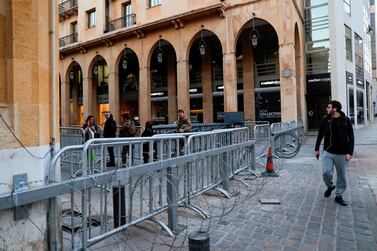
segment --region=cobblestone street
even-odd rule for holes
[[[343,207],[334,202],[334,192],[330,198],[324,198],[323,194],[326,188],[322,181],[320,162],[313,157],[315,138],[310,137],[296,158],[284,161],[285,167],[278,178],[272,178],[264,188],[259,196],[276,198],[281,201],[281,205],[261,205],[258,201],[259,195],[241,206],[224,219],[232,223],[226,226],[220,224],[211,233],[211,245],[217,250],[343,250],[377,250],[377,207],[376,203],[377,187],[377,168],[376,164],[377,158],[377,124],[356,130],[356,142],[354,159],[349,163],[348,176],[348,189],[343,197],[349,206]]]

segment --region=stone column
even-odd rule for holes
[[[84,118],[84,122],[88,115],[93,115],[94,109],[92,103],[93,105],[93,99],[97,98],[93,96],[92,78],[84,77],[83,78],[83,104]]]
[[[177,61],[177,72],[178,86],[177,91],[178,105],[178,109],[183,109],[186,114],[189,118],[190,112],[190,104],[189,83],[189,69],[188,60],[184,59]]]
[[[289,43],[290,44],[281,44],[279,50],[280,77],[281,81],[280,92],[281,98],[281,102],[282,122],[288,122],[292,120],[297,120],[297,96],[296,77],[294,76],[295,62],[295,50],[293,44]],[[287,75],[283,77],[283,71],[285,71]]]
[[[175,67],[176,69],[176,64],[175,57],[173,53],[169,53],[167,63],[168,64],[167,68],[168,96],[168,123],[172,123],[177,120],[177,81]]]
[[[236,61],[236,57],[234,52],[227,52],[229,53],[224,53],[223,58],[223,68],[224,90],[224,112],[236,112],[238,104],[237,103],[237,80]]]
[[[244,120],[251,120],[255,121],[255,86],[254,79],[255,81],[254,74],[254,57],[251,43],[247,36],[242,37],[242,53],[243,57],[242,61],[243,69],[243,84],[244,106]]]
[[[119,88],[119,77],[118,73],[112,72],[110,73],[109,74],[109,109],[112,114],[113,114],[114,118],[114,120],[118,123],[120,123],[120,101]]]
[[[212,84],[212,72],[211,53],[208,47],[206,50],[206,54],[202,57],[201,68],[202,91],[203,96],[202,101],[203,99],[203,123],[213,123],[213,105]]]
[[[70,100],[69,93],[69,81],[64,81],[64,79],[62,79],[61,90],[61,122],[62,126],[69,126],[72,124],[70,111],[70,103],[69,98]]]
[[[145,67],[140,67],[139,76],[139,107],[139,112],[140,122],[143,126],[144,125],[146,121],[151,120],[151,105],[150,94],[151,90],[150,83],[150,69],[151,68],[143,66]]]

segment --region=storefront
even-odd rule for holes
[[[331,82],[330,73],[323,74],[319,74],[307,75],[306,80],[307,94],[306,99],[307,97],[307,111],[308,125],[308,129],[314,130],[319,128],[319,125],[322,119],[326,114],[326,109],[327,105],[331,98]]]
[[[273,80],[263,80],[259,81],[259,87],[255,89],[256,111],[256,121],[267,121],[271,123],[281,122],[281,111],[280,88],[280,79],[275,79]]]

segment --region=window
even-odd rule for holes
[[[305,7],[311,7],[319,5],[326,4],[328,3],[328,0],[305,0]]]
[[[345,37],[346,53],[346,59],[352,62],[352,32],[351,28],[346,25],[345,26]]]
[[[375,13],[371,13],[370,18],[370,26],[372,30],[371,42],[371,46],[372,62],[372,70],[376,70],[377,68],[376,53],[376,39],[375,35],[373,35],[375,31],[375,25],[376,27],[375,20]]]
[[[354,38],[355,54],[355,58],[356,78],[356,83],[361,86],[365,85],[364,84],[364,68],[363,49],[363,41],[361,37],[356,33],[354,33]]]
[[[77,32],[77,21],[73,22],[71,24],[71,34],[73,34]]]
[[[351,0],[343,0],[344,4],[344,10],[347,14],[351,15]]]
[[[88,24],[88,28],[91,28],[96,26],[96,10],[94,9],[87,11]]]
[[[123,27],[129,27],[134,24],[133,21],[132,12],[132,8],[131,1],[130,1],[128,2],[127,2],[122,5],[124,20]]]
[[[156,6],[161,5],[161,0],[149,0],[149,7],[153,7]]]

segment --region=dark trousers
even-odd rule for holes
[[[114,164],[115,164],[114,150],[113,147],[108,147],[108,151],[110,159],[109,163]]]

